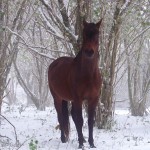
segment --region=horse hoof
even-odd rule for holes
[[[84,145],[79,145],[78,149],[83,149]]]
[[[66,143],[66,141],[64,140],[62,140],[62,143]]]
[[[91,146],[90,144],[90,148],[96,148],[93,143]]]
[[[66,138],[61,138],[62,143],[66,143],[67,142]]]
[[[83,143],[86,143],[86,141],[83,137]]]

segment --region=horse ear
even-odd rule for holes
[[[99,22],[96,23],[97,28],[99,28],[102,22],[103,18],[101,18]]]

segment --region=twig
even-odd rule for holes
[[[33,137],[30,138],[25,140],[16,150],[18,150],[29,140],[33,138]]]
[[[150,26],[147,27],[147,28],[141,31],[142,32],[138,34],[128,45],[125,49],[127,49],[132,45],[135,40],[136,42],[136,38],[137,39],[142,35],[148,30],[150,29]]]
[[[12,140],[10,138],[6,136],[0,135],[1,138],[6,138]]]
[[[55,58],[47,55],[43,53],[38,52],[34,47],[27,44],[27,42],[22,38],[24,37],[22,37],[17,33],[11,30],[11,29],[7,27],[5,28],[9,30],[7,31],[9,31],[16,36],[20,38],[20,39],[24,42],[20,44],[23,44],[32,51],[35,52],[35,53],[47,58],[52,59],[50,60],[55,60]],[[40,48],[40,47],[39,46],[39,48]],[[42,48],[42,47],[41,46],[41,48]],[[43,48],[44,50],[44,47]]]
[[[18,140],[16,130],[15,126],[4,116],[0,114],[0,116],[4,118],[14,129],[16,142],[16,146],[18,144]]]

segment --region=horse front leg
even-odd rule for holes
[[[83,135],[82,130],[83,124],[82,109],[82,103],[81,102],[77,103],[78,102],[73,102],[72,104],[72,108],[71,112],[73,120],[75,124],[78,135],[79,147],[80,148],[84,147],[83,146],[83,142],[85,141]]]
[[[88,105],[88,121],[89,133],[89,137],[88,141],[90,145],[91,148],[97,148],[94,146],[93,131],[94,119],[96,107],[97,106],[98,98],[94,99],[89,100]]]

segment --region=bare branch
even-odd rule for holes
[[[17,14],[13,21],[11,29],[13,32],[15,28],[20,15],[21,14],[25,4],[27,0],[24,0],[19,8],[19,11],[18,9]],[[3,51],[5,51],[10,43],[11,42],[10,38],[11,39],[12,34],[9,34],[7,41],[6,40],[5,44],[3,48]]]
[[[142,35],[148,30],[150,29],[150,26],[147,27],[147,28],[142,31],[134,38],[132,40],[128,45],[126,48],[127,50],[133,43],[134,42]]]
[[[14,125],[4,116],[1,114],[0,115],[0,116],[4,118],[14,129],[16,142],[16,145],[18,145],[19,141],[18,141],[16,129]]]
[[[58,0],[60,10],[62,18],[63,18],[63,22],[66,27],[70,28],[69,18],[68,17],[65,5],[64,4],[63,0]]]
[[[122,16],[126,10],[132,3],[133,0],[126,0],[126,1],[122,7],[121,8],[120,12],[120,16]]]
[[[18,77],[18,79],[17,77],[18,81],[25,91],[31,98],[34,102],[34,103],[38,109],[39,105],[38,102],[39,102],[38,98],[33,94],[27,86],[22,77],[19,71],[15,62],[13,62],[14,66],[15,69]]]
[[[33,137],[30,138],[25,140],[16,150],[19,150],[25,143],[33,138]]]
[[[50,16],[53,21],[57,26],[62,33],[63,33],[64,37],[67,37],[68,38],[70,43],[72,44],[74,49],[77,50],[75,49],[79,49],[79,46],[77,42],[77,39],[71,28],[72,27],[65,26],[65,23],[64,25],[58,16],[53,14],[53,10],[52,9],[45,1],[46,0],[40,0],[42,3],[46,8],[49,13]]]
[[[8,29],[11,33],[20,38],[23,42],[25,46],[28,46],[26,47],[38,54],[42,56],[50,59],[55,60],[55,58],[53,57],[51,57],[43,53],[38,52],[37,50],[32,47],[34,46],[29,46],[25,40],[24,40],[22,36],[21,36],[17,33],[13,31],[7,27],[6,29]]]

